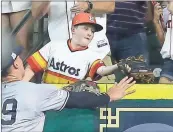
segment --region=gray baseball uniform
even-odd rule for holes
[[[2,131],[6,132],[9,131],[35,131],[39,132],[43,131],[44,122],[45,120],[45,116],[43,112],[49,110],[56,110],[58,111],[63,109],[68,99],[69,95],[69,93],[63,90],[58,90],[55,86],[48,84],[35,84],[30,82],[26,82],[18,81],[17,82],[5,83],[2,84],[2,118],[1,122],[2,126]]]

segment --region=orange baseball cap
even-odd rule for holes
[[[96,21],[95,17],[94,17],[89,13],[80,13],[76,15],[75,15],[72,21],[72,24],[73,26],[81,24],[90,24],[94,26],[95,27],[95,31],[97,32],[102,30],[103,28],[101,25],[96,23]]]

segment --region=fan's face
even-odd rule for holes
[[[92,40],[94,36],[95,29],[92,25],[88,24],[81,24],[83,25],[79,25],[74,27],[74,31],[73,32],[78,42],[81,46],[86,46],[87,47]]]

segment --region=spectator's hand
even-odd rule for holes
[[[161,6],[160,3],[156,3],[158,4],[155,4],[154,9],[154,16],[153,21],[155,22],[159,22],[160,18],[160,16],[164,15],[163,14],[163,11]]]
[[[84,12],[88,9],[88,5],[87,2],[80,2],[76,3],[71,9],[72,14],[73,13],[77,13]]]
[[[133,78],[132,77],[130,78],[126,77],[122,79],[118,84],[114,84],[114,86],[108,90],[107,94],[110,96],[110,101],[120,100],[121,99],[127,95],[134,93],[136,90],[125,91],[127,90],[127,89],[133,86],[136,82],[137,81],[133,81],[132,83]]]

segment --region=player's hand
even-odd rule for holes
[[[159,22],[160,18],[160,16],[164,15],[163,14],[163,10],[160,4],[161,3],[157,3],[156,5],[155,3],[154,10],[154,16],[153,21],[155,22]]]
[[[77,13],[84,12],[88,9],[88,5],[87,2],[80,2],[76,3],[71,9],[72,14],[73,13]]]
[[[127,95],[134,93],[136,90],[125,91],[127,90],[127,89],[133,86],[136,82],[137,81],[132,81],[133,79],[133,77],[130,78],[126,77],[122,79],[118,84],[114,84],[114,86],[108,90],[107,94],[110,96],[110,101],[120,100],[121,99]]]

